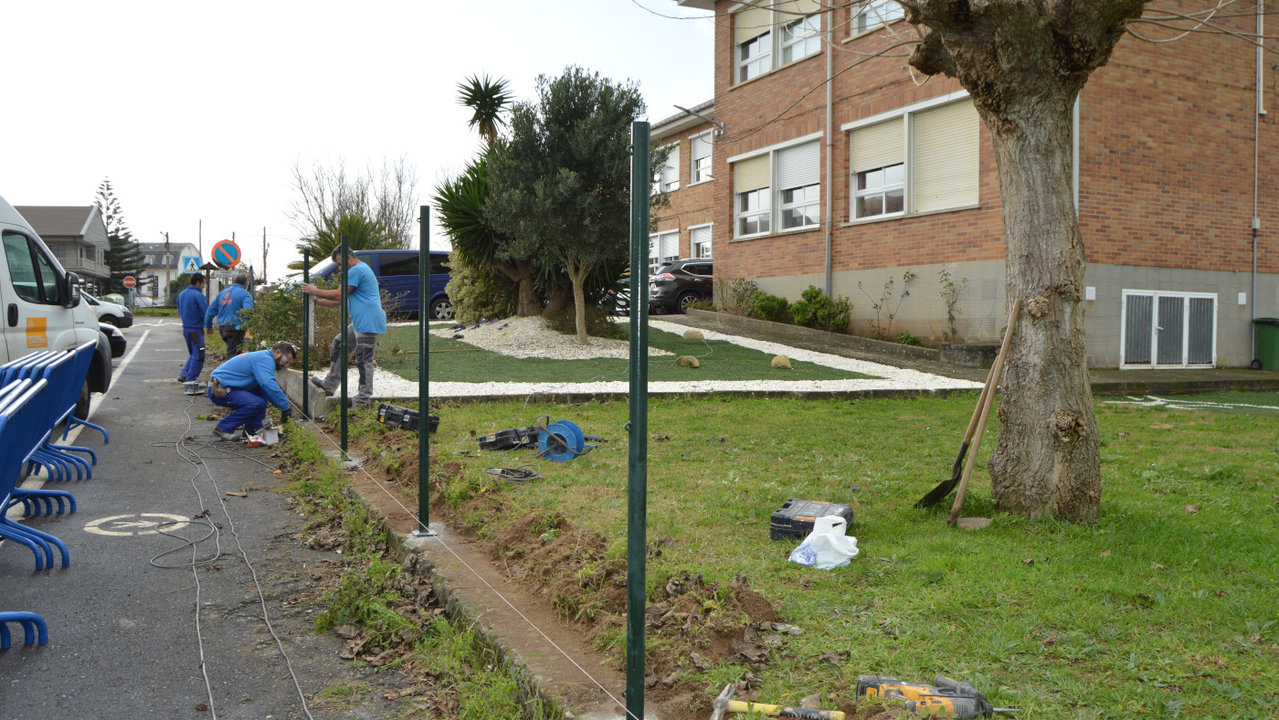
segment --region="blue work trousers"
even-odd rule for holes
[[[189,355],[188,359],[179,375],[179,382],[189,382],[198,380],[202,372],[205,356],[205,344],[203,328],[183,328],[183,333]]]
[[[266,394],[260,390],[230,389],[223,399],[212,394],[212,383],[206,396],[216,405],[228,408],[232,411],[218,422],[217,429],[226,433],[232,433],[243,424],[246,435],[259,433],[264,421],[268,400]]]

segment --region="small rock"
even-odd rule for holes
[[[775,369],[792,369],[791,363],[788,357],[784,355],[777,355],[772,360],[770,366]]]
[[[704,335],[701,331],[694,329],[685,330],[682,337],[685,339],[696,340],[700,340],[704,339]]]
[[[692,369],[698,369],[700,366],[699,360],[695,356],[687,355],[683,355],[676,358],[675,363],[677,366],[686,367]]]
[[[969,517],[963,517],[956,520],[956,527],[966,530],[972,531],[987,527],[991,522],[989,518]]]

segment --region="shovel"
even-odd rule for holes
[[[980,395],[952,469],[952,476],[941,483],[914,504],[914,508],[927,508],[945,499],[961,480],[965,459],[980,421],[988,408],[987,397],[993,393],[1010,343],[1015,320],[1020,307],[1020,300],[1018,300],[1011,315],[1001,347],[989,372],[986,382]]]

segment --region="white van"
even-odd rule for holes
[[[88,413],[90,392],[106,392],[112,380],[111,350],[108,338],[101,332],[96,314],[88,304],[82,303],[78,276],[64,270],[28,222],[6,201],[0,196],[0,311],[4,312],[0,320],[0,364],[34,352],[46,350],[70,350],[88,341],[96,341],[97,348],[75,414],[83,419]]]

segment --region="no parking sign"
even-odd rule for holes
[[[241,251],[237,244],[231,240],[223,240],[214,244],[211,253],[211,260],[219,267],[225,269],[233,268],[238,265],[241,259]]]

